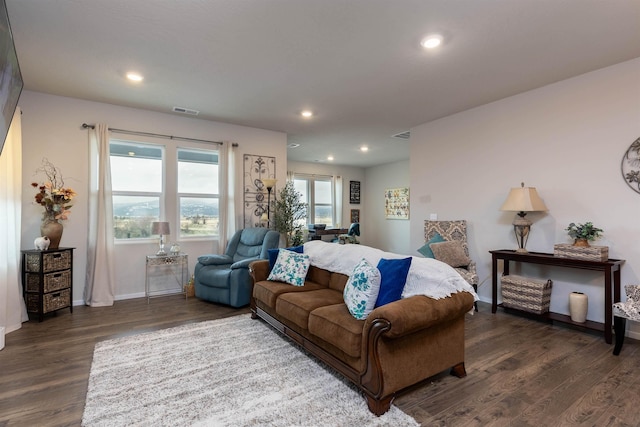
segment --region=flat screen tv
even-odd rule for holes
[[[23,86],[23,81],[19,66],[11,29],[5,0],[0,0],[0,106],[2,114],[0,116],[0,155],[2,152],[6,138]]]

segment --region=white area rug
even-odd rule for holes
[[[288,342],[260,320],[252,320],[248,314],[219,320],[199,323],[101,342],[95,347],[83,419],[84,426],[115,426],[126,425],[149,426],[404,426],[418,426],[417,422],[394,406],[379,418],[369,412],[364,397],[345,380]]]

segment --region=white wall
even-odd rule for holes
[[[468,219],[471,257],[477,261],[481,284],[479,293],[484,301],[491,298],[491,258],[488,250],[517,247],[511,225],[514,214],[498,210],[512,187],[517,187],[522,182],[536,188],[550,210],[546,213],[531,213],[527,216],[534,222],[527,247],[530,251],[553,252],[553,244],[571,242],[564,230],[569,223],[590,221],[604,230],[604,237],[594,244],[610,246],[610,257],[628,260],[622,268],[622,284],[640,283],[640,222],[640,195],[628,187],[621,174],[621,159],[629,145],[640,136],[640,59],[635,59],[415,127],[411,131],[411,216],[410,237],[412,249],[423,245],[423,222],[430,213],[437,213],[440,219]],[[585,292],[590,297],[588,319],[603,322],[602,274],[546,267],[525,269],[526,274],[553,278],[552,311],[567,313],[568,294],[574,290]]]
[[[409,161],[407,160],[366,169],[366,199],[363,218],[365,218],[368,241],[368,245],[390,252],[411,255],[419,255],[411,246],[409,237],[410,229],[410,220],[391,220],[385,219],[384,210],[384,189],[409,187],[411,204],[413,200],[413,190],[410,184]]]
[[[21,95],[20,104],[23,110],[23,188],[22,249],[32,249],[34,238],[38,236],[42,207],[32,202],[35,192],[29,183],[43,179],[34,173],[45,156],[63,172],[66,186],[71,186],[78,194],[69,220],[65,222],[61,246],[76,248],[74,260],[73,295],[74,304],[82,303],[86,269],[86,251],[88,168],[88,132],[81,128],[82,123],[105,123],[114,128],[163,134],[218,141],[223,140],[239,143],[236,153],[236,217],[240,221],[242,213],[242,159],[244,154],[276,156],[276,177],[286,177],[286,134],[252,128],[116,106],[26,91]],[[145,255],[156,253],[157,242],[140,244],[124,243],[116,246],[117,298],[144,296]],[[182,250],[189,254],[189,265],[192,272],[197,256],[218,251],[217,242],[201,241],[180,242]],[[176,241],[176,237],[170,236],[168,241]],[[176,143],[166,139],[166,145]]]
[[[348,228],[350,221],[350,213],[351,209],[360,209],[361,229],[361,238],[358,239],[362,244],[371,245],[365,232],[367,219],[364,215],[364,211],[363,207],[366,200],[365,168],[344,166],[320,163],[294,162],[288,162],[288,170],[297,173],[314,175],[337,176],[342,177],[342,222],[339,227]],[[349,191],[350,181],[361,181],[361,204],[350,204]]]

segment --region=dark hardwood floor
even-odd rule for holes
[[[502,313],[491,314],[489,305],[480,303],[479,312],[467,318],[466,337],[466,378],[459,379],[444,373],[408,390],[396,399],[394,404],[426,426],[554,426],[577,425],[600,426],[639,426],[640,419],[640,343],[628,339],[619,357],[611,356],[612,346],[605,343],[603,337]],[[113,307],[91,308],[82,306],[74,308],[74,314],[65,309],[41,323],[32,320],[23,324],[23,328],[5,336],[6,346],[0,353],[0,426],[46,426],[79,425],[81,421],[93,351],[96,342],[117,337],[249,312],[247,308],[239,310],[203,302],[191,297],[186,301],[178,295],[152,299],[149,305],[145,299],[118,301]]]

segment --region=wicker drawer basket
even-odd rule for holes
[[[66,271],[44,274],[43,279],[44,285],[42,290],[46,293],[61,289],[68,288],[71,286],[71,270],[66,270]],[[40,289],[40,274],[26,273],[26,292],[38,292]]]
[[[43,313],[47,313],[50,312],[71,306],[70,291],[68,288],[63,290],[43,295]],[[27,310],[30,312],[39,312],[39,294],[27,294]]]
[[[40,272],[41,270],[45,273],[55,271],[71,268],[72,255],[71,251],[59,251],[61,252],[43,253],[44,254],[36,253],[30,253],[26,254],[25,265],[25,271],[32,272]],[[40,260],[42,254],[42,266],[40,266]]]
[[[511,308],[538,314],[542,314],[549,311],[552,287],[552,280],[547,281],[535,279],[514,275],[508,275],[501,278],[503,307]]]

